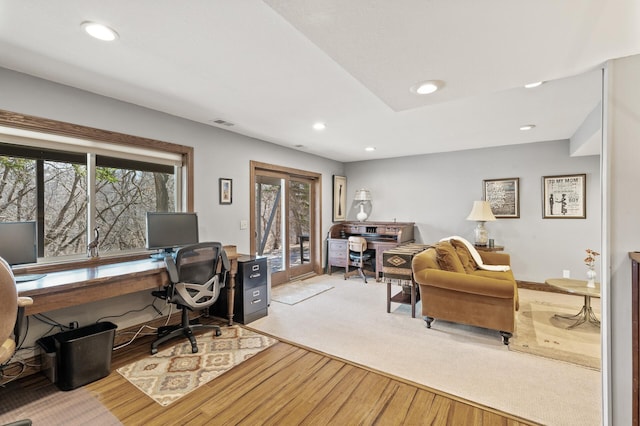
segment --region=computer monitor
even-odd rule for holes
[[[196,213],[177,213],[147,212],[146,219],[146,231],[147,235],[146,248],[171,253],[175,248],[199,242],[198,231],[198,221]]]
[[[26,221],[24,222],[0,222],[0,256],[12,266],[37,262],[37,244],[36,221]]]

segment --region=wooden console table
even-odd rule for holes
[[[27,296],[33,298],[33,304],[26,308],[25,315],[31,315],[66,308],[82,304],[147,290],[160,288],[169,283],[164,262],[150,259],[146,259],[91,266],[61,271],[47,272],[44,277],[33,281],[19,283],[17,287],[19,296]],[[228,300],[233,301],[235,293],[235,279],[238,263],[238,255],[233,251],[228,254],[231,266],[228,277],[227,288]],[[228,306],[228,317],[229,325],[233,324],[234,307],[232,301]]]
[[[504,246],[497,246],[497,245],[492,247],[488,246],[480,246],[474,245],[475,249],[479,251],[491,252],[495,252],[504,251]]]

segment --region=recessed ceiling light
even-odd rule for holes
[[[110,28],[102,24],[97,23],[93,22],[86,21],[81,24],[82,27],[88,34],[97,39],[105,41],[112,41],[119,37],[118,36],[117,32]]]
[[[417,84],[411,87],[410,91],[416,94],[422,95],[429,94],[433,93],[438,90],[444,86],[444,82],[437,80],[427,80],[429,81],[424,81]]]
[[[535,82],[527,84],[523,87],[528,88],[533,88],[538,87],[544,83],[541,81],[537,81],[539,82]]]
[[[520,127],[520,130],[525,131],[530,130],[536,127],[536,126],[532,124],[527,124],[529,125],[524,125]]]
[[[317,122],[312,125],[313,129],[319,131],[326,129],[326,124],[322,122]]]
[[[377,149],[374,147],[367,147],[366,146],[365,151],[370,152],[374,151]]]

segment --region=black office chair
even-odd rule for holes
[[[375,250],[367,250],[367,240],[363,237],[352,236],[348,238],[348,255],[347,264],[344,277],[345,280],[352,275],[358,275],[367,283],[366,274],[377,278],[375,270]],[[366,264],[370,264],[373,270],[364,269]],[[357,268],[349,272],[349,266],[354,266]]]
[[[193,353],[198,352],[197,342],[193,334],[194,330],[204,328],[216,329],[216,337],[222,333],[218,325],[200,324],[196,321],[190,321],[188,311],[198,310],[207,308],[216,302],[221,290],[225,285],[227,271],[230,269],[229,261],[221,244],[217,242],[206,242],[182,247],[176,252],[175,261],[172,256],[165,257],[165,262],[170,281],[170,284],[160,291],[152,291],[153,295],[176,305],[182,310],[182,320],[180,325],[162,327],[158,329],[158,338],[151,344],[151,353],[155,354],[158,350],[158,345],[178,336],[187,337],[191,343]]]

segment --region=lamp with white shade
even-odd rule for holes
[[[480,246],[486,246],[488,241],[488,233],[484,225],[485,221],[495,221],[496,219],[491,209],[490,203],[487,201],[474,201],[474,203],[471,212],[467,218],[469,220],[477,221],[477,225],[474,231],[475,239],[475,245]]]
[[[372,199],[370,191],[366,189],[357,189],[355,195],[354,199],[359,205],[360,210],[355,217],[359,220],[358,221],[362,222],[366,220],[368,216],[364,209],[364,205],[368,202],[370,203]]]

